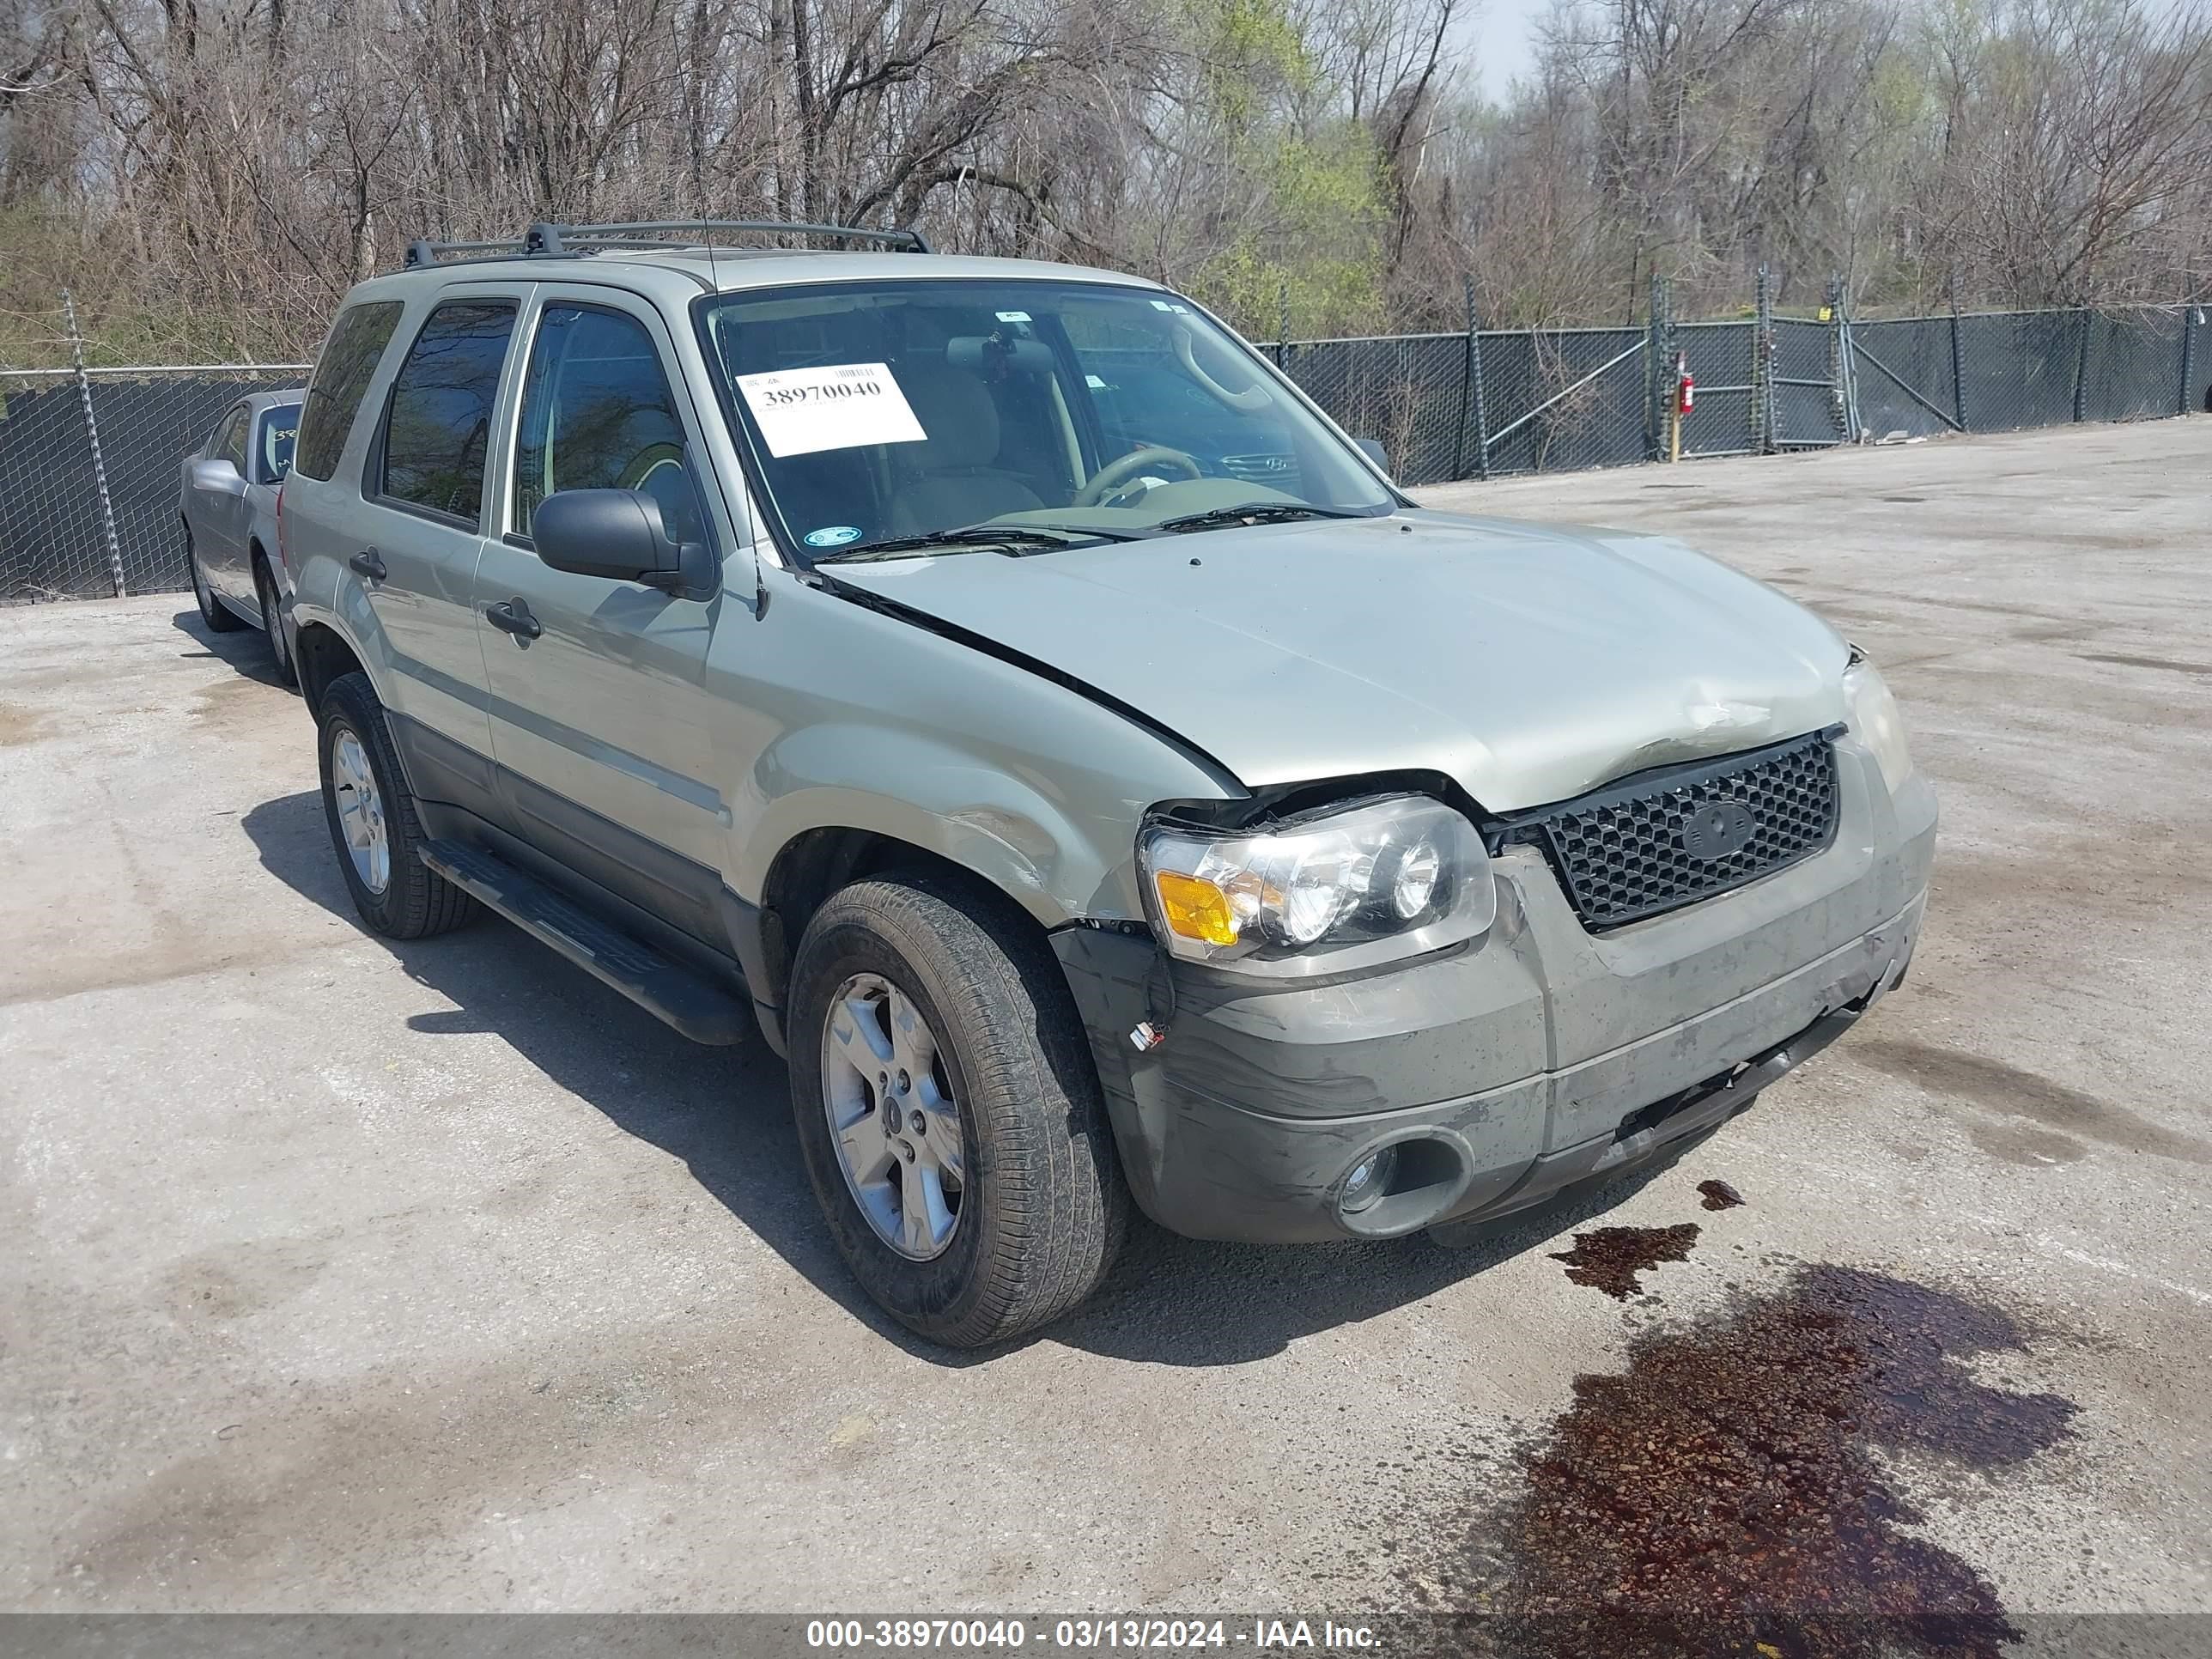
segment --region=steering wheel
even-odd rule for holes
[[[1097,506],[1120,488],[1152,467],[1163,466],[1182,472],[1187,479],[1197,480],[1205,475],[1199,462],[1184,452],[1161,446],[1146,446],[1103,465],[1074,495],[1073,506]]]

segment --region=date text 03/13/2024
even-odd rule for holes
[[[807,1621],[805,1638],[809,1649],[836,1650],[901,1649],[992,1653],[1018,1650],[1032,1645],[1057,1652],[1171,1651],[1241,1647],[1256,1650],[1356,1651],[1376,1647],[1376,1634],[1367,1626],[1337,1623],[1335,1620],[1095,1617],[1027,1620],[1006,1618],[825,1619]]]

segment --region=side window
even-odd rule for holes
[[[223,422],[219,432],[214,459],[229,461],[243,477],[246,473],[246,410],[234,409]]]
[[[305,477],[326,480],[332,476],[367,389],[404,308],[398,301],[354,305],[341,314],[319,358],[302,410],[294,467]]]
[[[494,404],[517,308],[512,301],[461,301],[441,305],[430,313],[398,371],[390,394],[373,494],[475,524],[479,514]]]
[[[703,518],[688,461],[684,433],[653,338],[641,323],[628,314],[584,306],[554,303],[543,312],[533,344],[518,429],[513,519],[514,532],[527,536],[536,504],[560,490],[599,488],[640,489],[658,501],[669,537],[679,542],[705,540]]]
[[[279,406],[266,411],[262,419],[258,457],[261,482],[268,483],[282,483],[293,465],[300,415],[299,408]]]

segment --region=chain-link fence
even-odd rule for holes
[[[1641,326],[1494,331],[1479,327],[1471,297],[1462,333],[1279,342],[1266,349],[1349,433],[1381,441],[1401,481],[1409,484],[1701,456],[1769,453],[1889,438],[2153,417],[2212,409],[2212,325],[2197,305],[1939,315],[1867,321],[1851,319],[1837,289],[1817,318],[1776,316],[1764,278],[1745,317],[1717,321],[1672,320],[1663,283],[1655,283],[1649,318]],[[300,384],[306,365],[0,370],[0,602],[182,589],[186,584],[178,524],[180,459],[204,441],[224,408],[242,392]],[[1678,414],[1684,370],[1694,387],[1690,410]]]
[[[1757,303],[1738,319],[1674,321],[1666,316],[1663,284],[1656,286],[1650,319],[1641,327],[1488,331],[1472,325],[1464,333],[1279,343],[1268,349],[1285,370],[1348,431],[1383,442],[1400,481],[1409,484],[1693,457],[1772,453],[1955,431],[2001,431],[2073,422],[2149,418],[2212,409],[2212,326],[2201,306],[2155,306],[1851,320],[1837,294],[1815,318],[1774,315],[1763,280]],[[1691,408],[1676,416],[1686,375]]]
[[[241,394],[301,385],[309,366],[187,365],[109,369],[0,371],[0,603],[181,590],[188,586],[179,519],[182,457],[204,442],[224,410]]]

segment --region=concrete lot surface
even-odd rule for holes
[[[1698,464],[1430,490],[1437,505],[1679,533],[1822,610],[1888,669],[1946,813],[1930,922],[1910,981],[1848,1037],[1669,1170],[1461,1249],[1428,1243],[1280,1251],[1194,1244],[1143,1231],[1095,1306],[1010,1352],[956,1359],[893,1336],[844,1279],[804,1187],[776,1061],[694,1047],[501,922],[395,948],[356,927],[325,835],[309,723],[249,632],[210,636],[176,596],[0,611],[0,1606],[36,1609],[1342,1610],[1576,1580],[1577,1538],[1545,1485],[1613,1427],[1711,1390],[1712,1422],[1765,1405],[1873,1440],[1786,1454],[1753,1434],[1780,1488],[1824,1468],[1917,1514],[1863,1522],[1963,1601],[2010,1610],[2211,1611],[2212,1003],[2212,421],[2196,419],[1800,458]],[[1626,1302],[1571,1280],[1559,1260],[1577,1229],[1700,1227]],[[1605,1523],[1613,1534],[1677,1526],[1718,1482],[1677,1469]],[[1806,1496],[1802,1557],[1850,1571],[1834,1503]],[[1888,1382],[1799,1397],[1797,1378],[1888,1352]],[[1802,1334],[1843,1329],[1850,1354],[1788,1358]],[[1591,1376],[1678,1378],[1622,1405]],[[1693,1188],[1714,1178],[1746,1201],[1708,1212]],[[1848,1311],[1801,1319],[1804,1295]],[[1784,1358],[1744,1382],[1753,1350]]]

